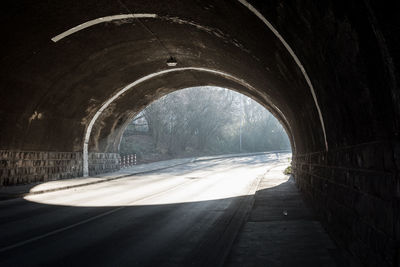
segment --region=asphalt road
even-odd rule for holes
[[[17,199],[0,202],[0,266],[222,266],[238,232],[251,207],[254,194],[260,179],[270,168],[277,165],[276,154],[237,158],[221,159],[187,164],[176,167],[141,175],[136,175],[104,183],[55,192],[29,196],[24,199]],[[281,153],[281,158],[290,155]]]

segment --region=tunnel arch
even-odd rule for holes
[[[392,266],[400,261],[398,254],[399,229],[400,148],[399,39],[395,33],[399,25],[398,14],[390,3],[366,0],[345,2],[329,0],[323,1],[240,0],[236,1],[202,0],[161,0],[157,1],[135,0],[110,1],[106,0],[91,0],[78,2],[58,0],[50,1],[5,0],[1,13],[2,42],[0,106],[0,185],[3,186],[82,176],[82,139],[91,120],[104,103],[128,84],[145,76],[165,69],[165,61],[172,55],[178,60],[179,68],[195,67],[221,71],[246,80],[259,93],[252,96],[265,104],[267,98],[284,113],[296,144],[296,152],[293,156],[293,168],[296,182],[318,212],[327,227],[341,244],[367,264],[379,263],[383,266]],[[210,85],[233,88],[240,85],[201,73],[186,72],[163,75],[164,80],[154,79],[136,87],[106,109],[94,125],[94,139],[101,139],[125,121],[129,114],[121,111],[120,116],[112,115],[131,98],[138,110],[157,95],[193,84],[202,85],[201,80],[208,79]],[[130,18],[99,23],[54,42],[52,38],[75,25],[106,17],[112,14],[150,14],[146,17]],[[385,251],[376,247],[375,238],[382,244],[391,244]],[[102,162],[107,153],[99,153],[97,160]],[[149,95],[146,88],[160,88]],[[112,170],[118,169],[118,165],[114,163]],[[157,19],[151,18],[152,14],[157,14]]]
[[[266,25],[269,30],[276,36],[290,54],[294,61],[301,71],[306,81],[312,95],[318,114],[321,125],[326,151],[328,150],[328,144],[323,117],[318,102],[313,85],[303,65],[291,47],[269,21],[255,8],[251,4],[245,0],[237,0],[243,5]],[[139,83],[150,78],[154,77],[155,74],[158,75],[178,70],[179,69],[173,70],[166,70],[155,73],[149,74],[128,85],[118,92],[103,104],[90,121],[85,133],[83,149],[83,176],[89,176],[88,163],[88,145],[93,125],[99,116],[113,101],[127,90]],[[149,18],[158,19],[158,14],[141,13],[139,14],[129,14],[111,15],[94,19],[80,24],[65,31],[51,38],[52,42],[57,42],[77,32],[101,23],[124,20],[128,19]],[[211,31],[211,29],[193,22],[186,21],[175,17],[171,19],[175,22],[184,23],[190,25],[205,31]],[[233,76],[216,71],[193,67],[186,67],[186,69],[194,69],[222,74],[230,78],[234,78]],[[282,112],[276,107],[269,103],[279,114],[279,118],[284,118]],[[288,128],[288,124],[285,118],[285,129]],[[169,20],[172,18],[162,18]]]
[[[92,134],[93,127],[100,116],[109,106],[126,92],[143,83],[152,79],[169,73],[178,72],[190,71],[203,72],[219,76],[223,78],[234,82],[247,89],[251,92],[256,92],[256,89],[245,81],[229,74],[221,71],[198,67],[186,67],[182,68],[175,68],[167,69],[147,75],[131,83],[124,87],[119,91],[108,99],[101,107],[92,118],[85,131],[83,147],[83,176],[89,176],[89,163],[88,159],[90,138]],[[288,121],[283,112],[271,102],[265,102],[266,98],[261,104],[265,107],[280,120],[289,137],[295,152],[295,141]],[[125,119],[124,125],[132,119],[135,113]],[[121,127],[120,133],[115,140],[119,140],[118,136],[120,137],[125,127]],[[235,90],[240,92],[240,88]]]
[[[112,102],[126,91],[140,83],[155,76],[164,74],[172,71],[193,70],[198,70],[216,73],[238,81],[244,83],[233,76],[219,71],[198,67],[188,67],[184,68],[169,69],[149,74],[133,82],[122,89],[107,100],[94,115],[86,129],[83,141],[83,176],[88,176],[89,174],[88,151],[89,141],[93,125],[101,114]],[[245,0],[237,0],[258,17],[279,40],[290,54],[301,71],[311,92],[320,121],[326,150],[328,150],[328,145],[323,118],[313,86],[308,75],[299,59],[289,45],[280,34],[264,16]],[[77,32],[101,23],[130,19],[147,18],[158,18],[157,14],[152,14],[143,13],[139,14],[131,14],[111,15],[94,19],[80,24],[65,31],[51,38],[52,42],[57,42]],[[211,31],[207,27],[195,23],[182,20],[178,18],[173,18],[174,22],[189,24],[190,25],[206,31]],[[275,112],[279,114],[279,119],[284,121],[285,129],[289,128],[287,120],[279,109],[271,103],[267,103],[272,107]],[[290,135],[294,145],[295,143],[290,133]],[[246,83],[246,87],[251,87],[250,85]]]
[[[157,13],[136,13],[134,14],[128,14],[105,16],[90,20],[68,30],[52,38],[53,42],[56,44],[55,49],[67,47],[72,43],[84,40],[89,35],[97,34],[103,32],[108,28],[112,28],[113,31],[117,30],[118,31],[124,26],[129,25],[135,22],[139,19],[146,19],[158,21],[160,20],[163,27],[176,27],[175,25],[181,25],[179,27],[187,27],[190,32],[197,31],[202,32],[209,37],[222,43],[227,47],[232,47],[237,51],[243,54],[242,56],[238,57],[235,62],[229,63],[230,65],[235,64],[236,70],[231,71],[229,66],[223,62],[223,57],[220,58],[218,63],[212,55],[208,58],[202,59],[197,58],[197,55],[190,55],[183,53],[178,53],[178,60],[182,63],[182,58],[189,57],[191,62],[183,62],[183,68],[189,68],[193,66],[200,68],[222,70],[237,76],[245,76],[249,81],[253,87],[262,88],[266,86],[270,87],[268,95],[276,88],[282,87],[282,85],[276,86],[278,85],[272,83],[269,85],[266,83],[262,84],[254,82],[254,78],[259,79],[257,80],[263,79],[263,73],[262,67],[268,71],[271,68],[267,66],[256,66],[260,60],[257,55],[256,55],[249,50],[246,45],[243,45],[241,40],[238,40],[226,32],[226,30],[220,30],[219,28],[212,26],[205,26],[204,22],[198,22],[177,16],[173,16],[157,15]],[[125,44],[123,42],[122,45],[109,45],[103,50],[96,51],[95,53],[88,54],[90,60],[94,59],[95,61],[98,57],[102,57],[106,53],[110,53],[109,59],[120,52],[118,51],[126,48],[124,47],[134,46],[133,42]],[[267,35],[273,36],[278,41],[272,46],[281,46],[283,50],[278,52],[288,54],[284,56],[294,57],[290,51],[282,38],[276,38],[276,32],[273,31]],[[300,78],[305,73],[299,74],[297,73],[295,64],[289,70],[288,66],[283,67],[277,70],[282,76],[282,73],[294,71],[292,78],[296,76],[300,80],[305,78]],[[62,87],[69,86],[66,84],[71,82],[69,77],[74,77],[82,76],[77,72],[73,72],[64,79],[60,79],[56,87]],[[81,124],[87,126],[86,123],[90,124],[91,116],[96,116],[97,112],[94,106],[87,109],[89,113],[81,122]],[[137,80],[142,76],[150,75],[147,73],[153,73],[163,71],[158,65],[156,68],[152,67],[152,69],[141,72],[140,71],[135,74]],[[306,81],[294,81],[296,87],[300,87],[299,90],[306,90],[307,85]],[[107,95],[116,95],[120,88],[117,88],[124,86],[123,83],[119,83],[118,86],[111,86],[111,94]],[[219,51],[214,47],[211,47],[211,52],[218,51],[221,55],[223,50],[226,55],[233,55],[232,52],[238,54],[237,52],[230,51],[227,53],[225,48]],[[107,102],[106,94],[101,96],[103,99],[96,97],[100,100],[96,100],[99,110],[103,107],[99,102]],[[280,55],[278,65],[293,65],[294,62],[282,62],[283,58]],[[244,66],[240,66],[240,61],[246,61],[248,57],[253,63]],[[312,94],[308,96],[304,96],[304,98],[310,98],[306,100],[307,105],[312,103]],[[241,73],[244,67],[254,70],[251,72],[245,73]],[[281,107],[284,101],[283,96],[280,96],[281,100],[277,101]],[[322,124],[318,128],[322,127],[322,138],[326,140],[324,133],[324,128]],[[35,112],[42,114],[38,107],[34,110],[33,114],[37,114]],[[265,26],[258,25],[261,31],[265,32]],[[90,67],[89,63],[87,66],[82,67],[85,72]],[[255,73],[258,77],[248,78],[249,74],[254,76]],[[74,151],[77,147],[77,141],[74,141]],[[98,65],[103,65],[106,58],[103,62],[99,61]],[[100,72],[104,70],[94,70],[93,73]],[[129,51],[126,53],[132,53],[137,51]],[[315,106],[317,114],[319,108]],[[277,89],[274,94],[280,93]],[[319,135],[319,130],[314,134]],[[87,76],[91,75],[93,74],[88,72]],[[282,78],[277,82],[283,82]],[[276,103],[273,99],[270,103]],[[287,109],[288,104],[287,103],[284,109]],[[129,83],[126,78],[125,84]],[[292,85],[288,85],[288,87],[293,87],[293,83]],[[308,107],[308,109],[313,109],[313,107]],[[208,49],[206,49],[205,52],[200,52],[204,54]],[[130,75],[127,71],[126,76]],[[268,77],[264,79],[269,81]],[[286,49],[286,53],[282,51]],[[162,57],[162,55],[158,55],[158,57]],[[92,33],[88,31],[95,31]],[[313,142],[318,143],[318,141],[314,141]],[[254,16],[253,14],[247,15]],[[126,20],[128,19],[134,19],[132,20]],[[116,22],[111,24],[110,22]],[[91,27],[95,25],[97,27]],[[184,44],[188,47],[188,44]],[[97,63],[91,63],[92,65]],[[200,45],[205,45],[200,43]]]
[[[319,116],[324,137],[326,150],[328,150],[328,144],[326,136],[326,132],[322,114],[318,102],[313,85],[303,65],[293,50],[278,31],[274,27],[263,15],[248,2],[245,0],[237,0],[246,7],[266,25],[282,43],[291,55],[298,66],[302,72],[305,79],[306,80],[312,94]],[[148,14],[128,14],[112,15],[91,20],[83,23],[67,30],[51,38],[52,42],[57,42],[67,37],[72,34],[97,24],[119,20],[139,18],[157,18],[157,14]],[[178,19],[181,23],[189,23],[196,27],[200,28],[207,29],[207,28],[203,26]]]

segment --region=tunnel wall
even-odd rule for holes
[[[311,78],[323,114],[329,147],[328,151],[308,149],[301,151],[293,156],[293,166],[295,179],[301,190],[319,215],[330,235],[341,247],[345,248],[365,266],[399,266],[400,244],[400,222],[399,211],[400,207],[399,146],[399,109],[398,66],[399,59],[398,36],[393,29],[399,26],[397,16],[390,5],[376,1],[325,1],[321,2],[309,1],[286,2],[278,1],[251,1],[272,23],[285,38],[297,54]],[[310,138],[304,133],[303,138]]]
[[[82,176],[82,152],[64,152],[24,151],[16,151],[0,150],[0,186],[23,184],[78,177]],[[91,175],[119,170],[119,154],[113,153],[89,153],[89,170]]]
[[[51,152],[37,151],[33,152],[27,151],[12,151],[2,150],[0,153],[0,185],[3,186],[38,182],[76,177],[82,175],[82,153],[76,152]]]
[[[400,252],[396,242],[399,238],[400,230],[400,219],[399,215],[400,203],[399,199],[400,193],[400,184],[398,174],[400,163],[400,142],[373,142],[324,152],[297,155],[292,159],[296,182],[307,199],[317,212],[321,220],[329,230],[332,237],[343,247],[347,247],[353,255],[357,256],[365,266],[396,266]]]

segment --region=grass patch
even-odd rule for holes
[[[292,174],[292,168],[293,167],[289,166],[282,172],[286,175],[288,175]]]

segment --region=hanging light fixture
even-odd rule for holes
[[[167,66],[172,67],[176,66],[177,64],[177,62],[175,58],[171,56],[170,57],[167,61],[166,64],[167,62]]]

